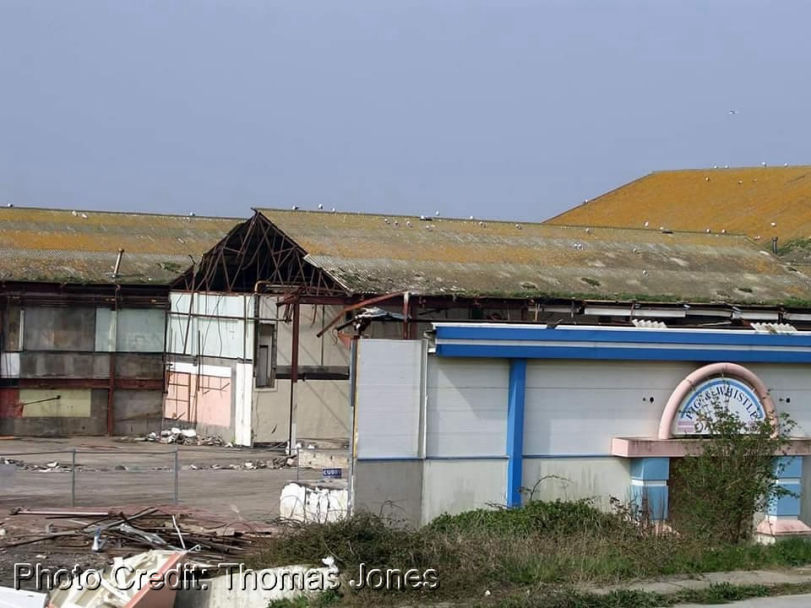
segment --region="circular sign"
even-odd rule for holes
[[[718,405],[735,414],[744,423],[760,422],[766,418],[765,409],[750,385],[734,378],[724,377],[717,377],[705,380],[696,386],[684,399],[679,406],[673,429],[673,435],[703,435],[708,434],[706,421],[713,419],[715,409]]]

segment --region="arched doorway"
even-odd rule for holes
[[[670,519],[671,491],[678,492],[678,459],[694,454],[706,437],[707,431],[701,424],[701,413],[708,413],[711,403],[717,403],[733,411],[744,421],[769,419],[778,433],[778,419],[773,401],[765,384],[754,372],[738,364],[722,362],[703,366],[693,371],[677,385],[667,402],[662,414],[656,438],[615,438],[612,447],[613,454],[630,459],[630,493],[632,501],[641,509],[645,509],[650,520],[660,522]],[[802,457],[810,453],[807,444],[798,442],[791,445],[787,454],[775,456],[780,476],[776,482],[793,494],[771,502],[763,521],[758,527],[758,535],[769,540],[784,535],[811,534],[811,529],[799,520],[802,489]]]

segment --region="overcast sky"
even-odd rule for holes
[[[319,203],[342,210],[490,217],[541,220],[653,170],[707,166],[811,163],[811,35],[811,2],[726,0],[543,2],[449,0],[433,1],[157,1],[0,0],[0,202],[21,205],[233,215],[245,215],[255,205],[312,208]]]

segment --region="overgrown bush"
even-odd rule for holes
[[[723,542],[735,543],[747,540],[752,536],[755,513],[765,511],[770,501],[786,494],[786,490],[774,484],[780,472],[775,466],[775,455],[785,453],[791,431],[795,425],[787,415],[781,415],[778,427],[769,419],[748,423],[719,403],[713,403],[708,410],[699,414],[699,420],[709,435],[695,453],[683,459],[676,464],[678,482],[671,495],[673,524],[681,534]]]
[[[463,533],[468,534],[475,532],[523,535],[535,533],[539,534],[564,535],[586,532],[604,534],[625,529],[632,524],[613,513],[607,513],[596,508],[592,499],[582,499],[574,501],[555,500],[551,502],[533,501],[518,509],[499,507],[469,511],[456,515],[445,514],[432,521],[427,527],[431,530],[444,533]]]

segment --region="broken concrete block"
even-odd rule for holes
[[[340,520],[346,517],[348,510],[348,491],[346,482],[339,480],[310,481],[290,482],[282,490],[280,501],[280,514],[282,518],[305,522],[311,522],[326,523]]]
[[[29,608],[45,608],[48,599],[46,594],[27,591],[16,590],[8,587],[0,587],[0,607]]]

